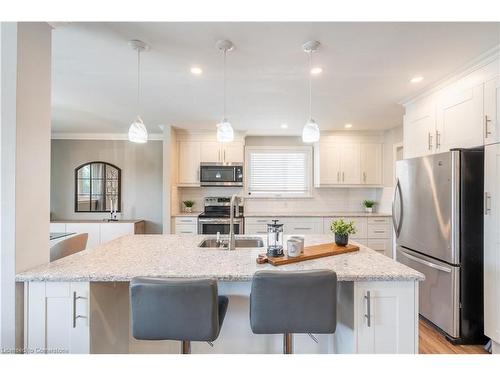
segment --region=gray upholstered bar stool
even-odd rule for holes
[[[252,284],[250,300],[250,322],[253,333],[260,334],[284,334],[284,345],[283,350],[284,354],[293,354],[293,333],[323,334],[335,333],[337,318],[336,312],[337,300],[337,277],[335,272],[328,270],[314,270],[289,272],[283,271],[259,271],[255,273]]]
[[[182,342],[181,347],[182,354],[189,354],[191,350],[191,341],[206,341],[210,343],[218,337],[228,306],[228,297],[218,295],[217,281],[212,279],[177,279],[143,278],[139,277],[131,279],[130,286],[130,298],[132,317],[132,333],[134,338],[142,340],[178,340]]]

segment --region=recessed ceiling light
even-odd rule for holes
[[[352,124],[348,123],[343,126],[346,128],[352,128]]]
[[[423,79],[423,77],[421,76],[417,76],[413,77],[410,81],[412,83],[418,83],[422,81]]]
[[[313,75],[317,75],[322,73],[322,68],[320,67],[315,67],[311,69],[310,72]]]
[[[283,123],[279,126],[283,129],[287,129],[288,128],[288,124],[284,123]]]
[[[201,68],[197,67],[191,67],[190,71],[191,71],[192,74],[197,75],[201,75],[203,72]]]

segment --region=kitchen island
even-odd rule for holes
[[[283,271],[291,270],[330,269],[336,272],[339,280],[338,299],[338,326],[335,335],[318,335],[318,344],[306,335],[295,335],[295,347],[297,353],[416,353],[418,349],[418,282],[423,279],[423,275],[364,246],[360,246],[360,251],[277,267],[256,264],[256,255],[265,252],[265,248],[240,248],[233,251],[217,248],[199,248],[199,243],[207,236],[199,235],[128,235],[96,247],[19,274],[15,280],[24,283],[25,346],[29,352],[110,353],[179,353],[179,343],[170,341],[146,342],[133,339],[130,334],[128,283],[135,276],[193,278],[202,277],[216,278],[219,283],[219,293],[229,296],[229,308],[219,337],[212,347],[205,343],[192,343],[192,353],[280,353],[282,348],[281,335],[253,335],[249,323],[249,296],[252,276],[257,270],[272,269]],[[305,246],[333,241],[333,235],[305,235]]]

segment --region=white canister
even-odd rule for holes
[[[296,257],[300,255],[301,253],[301,242],[294,239],[288,239],[287,242],[287,253],[288,257]]]
[[[303,253],[304,251],[304,237],[302,236],[290,236],[289,239],[292,239],[296,241],[300,242],[300,252]]]

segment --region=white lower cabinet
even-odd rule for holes
[[[393,283],[389,282],[355,282],[354,299],[355,316],[357,327],[356,352],[363,354],[375,354],[404,353],[409,354],[418,353],[418,311],[417,296],[418,284],[414,282]]]
[[[484,213],[484,333],[497,344],[493,347],[500,351],[500,144],[493,144],[485,147],[485,159],[484,188],[485,192]]]
[[[29,354],[45,353],[49,354],[70,353],[90,353],[90,341],[89,306],[90,290],[88,282],[31,282],[26,284],[25,291],[25,346]]]
[[[283,230],[285,235],[289,235],[322,234],[323,230],[323,217],[278,217],[253,217],[245,218],[245,234],[267,234],[267,224],[271,223],[275,220],[284,225]]]
[[[175,218],[175,234],[198,234],[198,218],[196,217],[188,217],[180,216]]]

